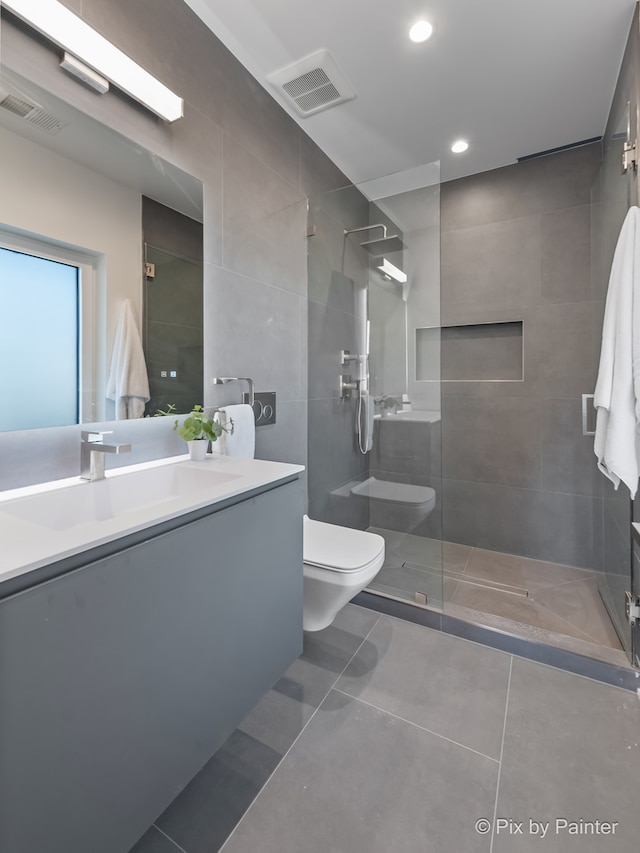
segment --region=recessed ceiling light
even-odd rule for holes
[[[426,21],[422,20],[415,23],[410,29],[409,34],[410,39],[415,42],[422,42],[427,40],[432,35],[433,29],[432,25]]]
[[[468,149],[469,145],[465,140],[458,140],[452,144],[451,149],[452,153],[463,153]]]

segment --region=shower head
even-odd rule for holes
[[[343,234],[346,236],[353,233],[372,230],[376,228],[381,228],[383,233],[382,236],[371,240],[364,241],[360,245],[371,254],[380,255],[398,251],[407,248],[398,235],[388,235],[386,226],[382,223],[371,225],[349,230],[345,229]]]
[[[360,243],[362,247],[370,253],[377,256],[394,252],[407,248],[398,235],[389,235]]]

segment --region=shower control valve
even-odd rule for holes
[[[339,393],[340,399],[349,399],[351,395],[351,392],[357,390],[359,384],[355,381],[352,381],[351,375],[339,375]]]
[[[341,350],[341,364],[344,365],[350,362],[354,362],[358,361],[359,357],[358,355],[352,355],[349,350]]]

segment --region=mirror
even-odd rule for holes
[[[202,263],[203,184],[197,179],[88,116],[5,67],[0,68],[0,227],[6,239],[18,241],[11,251],[20,252],[21,241],[35,238],[66,264],[64,251],[81,258],[87,266],[80,277],[91,280],[88,290],[79,290],[77,365],[64,368],[67,386],[70,370],[77,379],[77,410],[75,419],[60,421],[48,416],[45,394],[27,389],[20,400],[15,389],[0,386],[3,409],[35,408],[39,415],[32,423],[9,421],[0,430],[85,423],[116,419],[114,403],[104,397],[119,309],[128,298],[154,370],[173,372],[182,357],[173,350],[185,336],[146,316],[145,292],[150,285],[143,266],[150,252],[156,253],[164,288],[184,289],[198,303],[195,264]],[[195,238],[190,231],[184,251],[176,242],[174,227],[164,230],[174,234],[172,245],[163,245],[163,228],[156,228],[159,208],[168,208],[167,217],[178,216],[195,225]],[[193,404],[202,394],[200,366],[199,389],[193,387],[194,372],[190,369],[166,378],[173,382],[168,391],[160,384],[162,400],[190,398]],[[45,316],[41,330],[35,334],[33,324],[24,320],[12,331],[22,339],[31,339],[44,372],[48,351]],[[200,298],[188,340],[188,358],[181,363],[191,366],[198,363],[198,322],[201,348],[202,303]],[[23,316],[32,317],[37,299],[25,284],[18,289],[24,294]],[[12,362],[12,346],[4,335],[0,343],[4,365]],[[55,396],[55,371],[44,381]],[[192,381],[186,394],[181,384],[187,373]],[[168,285],[164,270],[174,269],[173,283]],[[152,206],[155,214],[143,224],[143,214]]]

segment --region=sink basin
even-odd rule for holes
[[[154,507],[188,496],[205,496],[217,487],[242,479],[240,475],[206,468],[190,467],[186,465],[168,465],[124,474],[93,482],[85,482],[53,491],[17,499],[0,505],[1,512],[52,530],[64,530],[115,518],[149,507]]]

